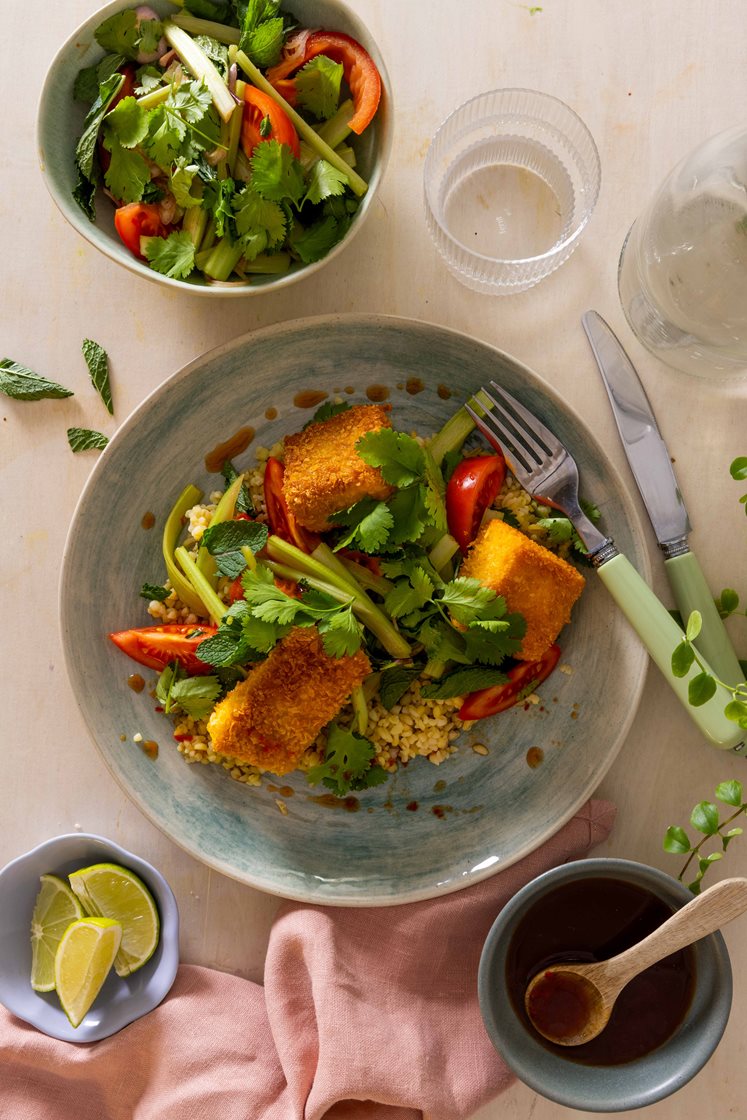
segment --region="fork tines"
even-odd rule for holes
[[[492,392],[484,387],[472,399],[483,409],[483,401],[489,402],[490,406],[481,416],[469,403],[465,407],[479,429],[491,445],[499,448],[510,462],[530,473],[547,462],[558,448],[558,441],[536,417],[510,394],[495,382],[490,381]]]

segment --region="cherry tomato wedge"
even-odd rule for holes
[[[274,457],[269,457],[266,464],[263,484],[266,512],[272,533],[280,537],[305,552],[310,553],[316,548],[320,540],[318,535],[300,526],[289,509],[283,492],[284,464]]]
[[[114,215],[115,228],[126,247],[139,259],[144,259],[140,251],[140,236],[152,236],[167,237],[171,229],[161,221],[158,205],[151,203],[134,202],[117,208]]]
[[[459,545],[464,554],[476,536],[485,511],[489,508],[502,486],[506,471],[505,461],[502,455],[489,455],[463,459],[455,468],[446,487],[445,501],[449,531]]]
[[[561,651],[557,644],[552,644],[539,660],[519,664],[509,671],[506,684],[492,686],[473,692],[466,696],[458,713],[459,718],[463,720],[476,720],[497,714],[513,706],[537,687],[550,674],[557,664]]]
[[[295,157],[299,159],[300,153],[299,139],[292,122],[284,110],[267,94],[247,83],[245,90],[242,122],[241,143],[246,156],[250,157],[254,149],[259,143],[273,139],[290,147]],[[269,119],[269,128],[264,135],[261,129],[262,121]]]
[[[126,630],[109,634],[110,639],[125,653],[139,663],[153,669],[162,669],[175,661],[190,674],[195,675],[213,672],[213,667],[200,660],[195,652],[200,643],[217,632],[214,625],[190,624],[167,624]]]
[[[273,85],[284,79],[318,55],[323,54],[343,66],[344,75],[354,103],[354,114],[349,123],[350,129],[359,135],[371,121],[377,110],[381,95],[381,78],[375,63],[366,50],[352,37],[340,32],[314,31],[310,33],[303,31],[290,37],[286,44],[284,55],[278,64],[267,71],[267,78]]]

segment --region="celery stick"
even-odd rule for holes
[[[326,160],[344,175],[350,187],[358,197],[363,197],[369,186],[319,135],[274,88],[243,51],[239,50],[236,57],[238,63],[256,86],[280,105],[291,119],[299,135]]]
[[[444,675],[448,663],[434,659],[429,659],[423,669],[423,675],[431,679],[438,679]]]
[[[142,110],[149,110],[157,106],[167,99],[170,93],[172,88],[171,84],[164,84],[164,85],[138,98],[137,103]]]
[[[209,523],[209,528],[233,517],[237,500],[243,483],[243,474],[239,474],[225,491],[217,504]],[[216,562],[204,545],[199,548],[196,564],[201,573],[209,579],[214,587],[216,580]]]
[[[436,571],[442,574],[442,571],[459,549],[458,543],[450,534],[446,533],[440,539],[428,554],[428,559]]]
[[[411,648],[388,617],[368,596],[359,585],[355,583],[347,570],[343,579],[337,571],[276,536],[271,534],[266,547],[270,559],[297,569],[296,578],[305,578],[313,586],[313,580],[322,581],[339,589],[348,599],[352,597],[354,612],[375,635],[393,658],[401,659],[411,656]],[[321,545],[315,551],[324,550],[327,546]]]
[[[460,407],[435,436],[428,442],[428,448],[436,465],[440,467],[444,457],[447,453],[459,450],[466,439],[475,428],[474,422],[464,407]],[[473,408],[481,406],[486,409],[490,406],[486,398],[481,399],[481,394],[479,390],[470,400],[470,404]]]
[[[318,137],[332,149],[337,149],[346,139],[350,132],[348,123],[354,112],[353,100],[347,99],[339,107],[333,116],[315,128]],[[307,141],[301,141],[301,162],[304,170],[308,170],[321,156]]]
[[[217,22],[199,18],[185,11],[171,15],[172,22],[185,31],[193,35],[206,35],[226,45],[235,45],[239,43],[241,34],[239,28],[231,27]],[[178,4],[179,0],[175,0]]]
[[[212,249],[209,256],[202,267],[202,270],[207,277],[221,281],[227,281],[243,253],[243,248],[240,244],[236,245],[231,243],[227,238],[221,238]]]
[[[245,261],[242,267],[242,273],[267,274],[279,274],[287,271],[292,262],[290,255],[286,252],[281,251],[267,254],[259,254],[251,261]]]
[[[176,549],[174,554],[193,590],[202,602],[208,614],[215,624],[219,626],[227,611],[227,606],[219,598],[207,579],[198,568],[195,562],[184,547],[180,546]]]
[[[168,19],[162,26],[163,34],[169,44],[175,51],[181,61],[195,77],[203,79],[211,95],[216,109],[223,121],[229,121],[237,105],[224,80],[213,63],[186,31]]]
[[[199,248],[207,226],[208,214],[201,206],[191,206],[185,212],[182,224],[182,230],[188,232],[196,250]],[[189,193],[194,197],[202,198],[205,185],[196,175]]]
[[[354,689],[351,695],[351,701],[354,715],[353,724],[354,729],[361,735],[365,736],[368,725],[368,707],[365,695],[362,686],[358,685]]]
[[[360,585],[362,589],[368,592],[372,591],[384,597],[393,589],[394,585],[391,581],[382,576],[378,576],[363,565],[347,558],[342,558],[342,563],[349,574],[353,576]]]
[[[329,547],[324,542],[320,542],[311,554],[314,559],[318,561],[335,574],[339,580],[346,584],[350,585],[353,591],[358,593],[362,593],[362,589],[357,583],[354,576],[346,569],[342,562]]]
[[[228,175],[233,178],[240,143],[243,119],[243,111],[239,111],[234,114],[231,119],[228,126],[228,145],[226,159],[226,166]]]
[[[187,510],[196,505],[202,497],[202,492],[193,485],[188,485],[179,496],[166,521],[163,532],[162,543],[163,557],[170,582],[179,599],[197,615],[204,616],[205,606],[202,601],[194,592],[190,584],[181,573],[174,560],[174,554],[179,537],[183,529],[183,518]]]

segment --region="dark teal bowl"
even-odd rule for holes
[[[572,862],[542,874],[519,891],[502,910],[489,932],[481,957],[478,978],[479,1003],[487,1033],[501,1057],[522,1082],[541,1095],[567,1107],[593,1112],[619,1112],[648,1106],[678,1091],[705,1065],[721,1039],[729,1017],[732,998],[732,973],[725,941],[719,932],[694,943],[695,977],[693,998],[681,1023],[666,1041],[644,1057],[614,1066],[583,1065],[548,1049],[515,1011],[505,978],[508,952],[514,932],[524,916],[544,896],[562,884],[584,879],[615,878],[645,888],[676,909],[693,899],[687,888],[664,872],[637,862],[612,858],[597,858]]]

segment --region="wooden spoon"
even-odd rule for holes
[[[535,1029],[551,1042],[566,1046],[579,1046],[596,1037],[606,1026],[619,993],[631,979],[660,960],[711,933],[747,910],[747,878],[729,878],[718,883],[690,901],[642,941],[609,960],[590,964],[560,964],[543,969],[529,982],[525,994],[525,1009]]]

